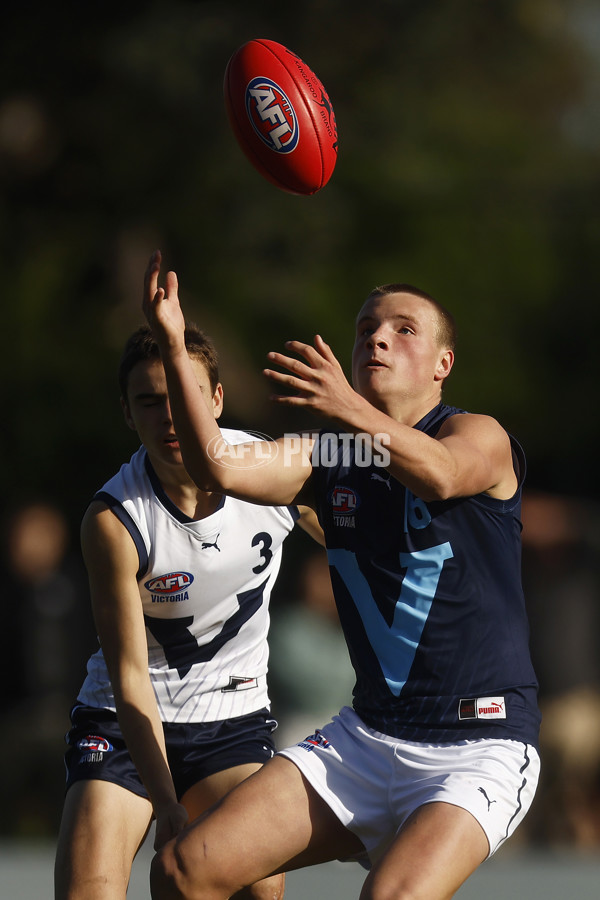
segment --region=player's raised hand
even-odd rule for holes
[[[282,405],[307,407],[328,417],[346,420],[346,414],[360,402],[359,397],[349,383],[339,362],[330,347],[318,334],[314,341],[314,346],[297,341],[288,341],[285,345],[286,349],[301,356],[305,361],[276,352],[269,353],[268,358],[271,362],[288,370],[289,374],[267,369],[263,373],[277,384],[290,388],[296,392],[293,396],[279,395],[272,395],[271,400]]]
[[[185,322],[178,296],[178,280],[175,272],[171,271],[167,272],[165,278],[165,287],[160,287],[158,283],[162,258],[160,251],[156,249],[150,258],[144,277],[144,287],[142,308],[161,351],[167,350],[172,351],[185,350],[184,336],[185,328]]]

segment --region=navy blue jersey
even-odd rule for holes
[[[513,739],[537,745],[540,719],[537,703],[537,684],[529,653],[529,630],[521,581],[520,499],[525,467],[523,451],[511,437],[519,487],[514,497],[504,502],[485,495],[424,503],[373,460],[365,457],[364,445],[322,431],[312,457],[319,520],[324,528],[334,594],[356,676],[353,707],[371,728],[398,738],[422,742],[448,742],[485,737]],[[433,437],[447,417],[464,412],[440,403],[414,427]]]

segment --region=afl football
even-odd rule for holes
[[[224,81],[225,104],[229,120],[239,145],[249,160],[262,176],[282,190],[295,194],[312,195],[325,186],[331,177],[337,161],[338,141],[334,111],[326,91],[319,79],[297,55],[279,43],[265,39],[255,39],[244,44],[234,53],[227,64]]]

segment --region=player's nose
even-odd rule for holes
[[[369,335],[367,339],[367,346],[369,349],[373,349],[377,347],[382,347],[387,348],[389,344],[384,328],[380,326]]]

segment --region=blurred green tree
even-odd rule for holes
[[[595,254],[600,228],[597,197],[600,157],[588,116],[600,76],[590,40],[593,6],[582,0],[528,0],[499,3],[372,0],[368,5],[340,0],[307,0],[302,9],[266,0],[258,15],[249,3],[154,1],[57,9],[41,3],[12,4],[5,16],[0,104],[0,217],[3,282],[3,364],[8,386],[4,409],[7,437],[2,445],[7,501],[27,493],[57,495],[77,521],[91,494],[136,444],[120,421],[115,374],[120,346],[139,322],[140,279],[150,250],[160,245],[168,266],[178,269],[186,313],[213,334],[221,348],[228,420],[272,433],[307,424],[270,408],[260,372],[266,352],[290,337],[309,339],[319,330],[347,366],[355,311],[372,284],[404,279],[430,291],[455,312],[461,333],[460,356],[447,393],[451,401],[496,415],[523,440],[529,454],[531,482],[552,490],[589,493],[595,467],[596,420],[589,410],[588,375],[598,329]],[[254,172],[235,144],[222,103],[222,77],[228,57],[244,40],[262,36],[281,41],[302,56],[324,81],[334,102],[340,134],[340,158],[331,183],[316,197],[300,198],[279,192]]]

